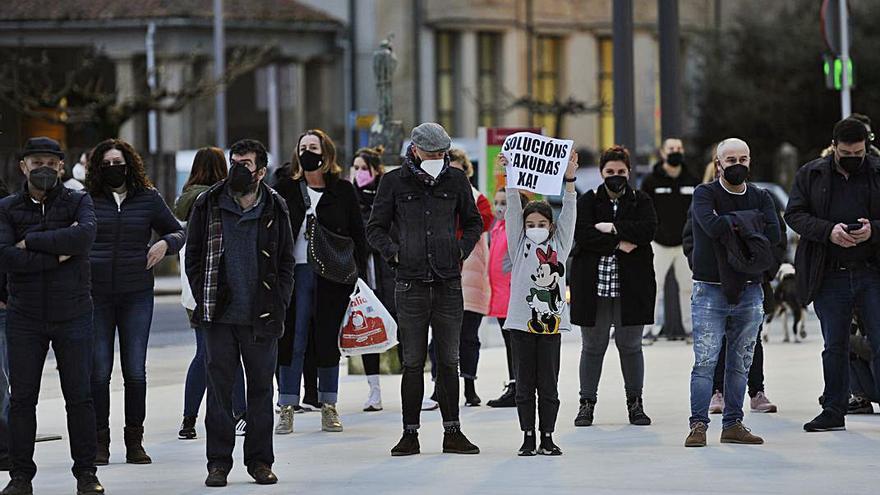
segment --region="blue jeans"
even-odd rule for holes
[[[183,417],[197,417],[207,386],[206,361],[206,354],[204,338],[204,331],[201,327],[194,329],[196,340],[196,353],[189,366],[185,382]],[[236,381],[234,387],[232,401],[232,413],[234,417],[241,417],[246,412],[246,403],[243,371],[239,360],[236,375]]]
[[[64,322],[46,322],[29,318],[13,312],[9,312],[7,323],[8,351],[11,389],[10,426],[10,454],[12,462],[11,476],[32,479],[38,470],[33,460],[36,429],[36,408],[45,361],[50,343],[55,355],[65,406],[71,455],[74,461],[73,470],[74,475],[95,471],[96,438],[95,429],[95,413],[91,396],[89,380],[93,348],[93,332],[92,311]]]
[[[730,304],[723,293],[721,285],[695,282],[692,297],[693,333],[695,362],[692,370],[690,386],[691,402],[690,426],[700,422],[709,424],[708,410],[713,391],[713,379],[723,340],[726,336],[727,343],[725,359],[724,396],[725,403],[722,422],[723,428],[729,428],[742,420],[744,395],[746,390],[748,371],[751,365],[758,331],[763,319],[763,292],[759,284],[747,284],[737,305]]]
[[[126,293],[105,295],[94,295],[94,359],[92,371],[91,386],[96,414],[96,425],[99,430],[109,428],[110,402],[110,383],[114,360],[114,348],[115,338],[118,328],[120,354],[125,390],[125,427],[143,427],[146,411],[146,357],[154,303],[153,288],[146,290]]]
[[[310,265],[306,263],[296,265],[294,271],[294,280],[293,303],[295,307],[295,315],[292,359],[290,365],[280,365],[278,371],[279,405],[299,405],[301,397],[300,393],[305,356],[311,327],[316,277]]]
[[[880,315],[880,273],[872,268],[848,271],[830,271],[826,273],[822,284],[814,300],[814,308],[820,321],[824,342],[822,356],[824,380],[824,407],[840,414],[846,413],[850,393],[849,380],[849,340],[853,312],[857,310],[873,353],[873,370],[875,382],[880,383]]]
[[[0,460],[4,460],[8,458],[9,454],[9,427],[8,422],[9,418],[10,398],[9,373],[9,366],[7,354],[7,344],[6,327],[7,313],[6,309],[0,309]]]

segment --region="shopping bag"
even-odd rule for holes
[[[397,324],[383,304],[364,280],[358,279],[340,328],[338,342],[340,353],[344,356],[351,356],[376,353],[381,353],[397,345]]]

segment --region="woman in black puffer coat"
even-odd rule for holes
[[[145,174],[143,161],[130,144],[117,138],[99,143],[91,156],[85,184],[94,201],[98,230],[90,255],[94,315],[94,357],[91,388],[95,407],[98,445],[96,464],[105,466],[109,461],[109,418],[110,398],[109,387],[114,357],[114,343],[118,330],[121,361],[125,386],[125,426],[124,433],[127,463],[146,464],[152,463],[142,446],[146,401],[146,355],[154,302],[154,279],[152,269],[167,255],[175,255],[184,243],[185,231]],[[151,244],[154,231],[159,235],[159,239]]]

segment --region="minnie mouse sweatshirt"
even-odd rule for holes
[[[505,216],[509,255],[512,261],[511,294],[505,329],[523,331],[540,334],[554,334],[571,329],[566,293],[565,264],[573,244],[577,197],[575,192],[564,192],[562,210],[555,222],[553,233],[540,245],[525,236],[523,210],[518,196],[519,190],[512,188],[506,188],[507,208]]]

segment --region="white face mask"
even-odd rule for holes
[[[546,241],[549,237],[550,233],[549,229],[545,228],[526,228],[526,237],[532,241],[537,244],[541,244]]]
[[[75,179],[79,181],[85,181],[86,177],[86,168],[81,163],[77,163],[72,170],[72,174]]]
[[[435,179],[438,177],[443,168],[444,164],[444,159],[438,159],[436,160],[425,160],[421,162],[420,167],[421,169],[430,175]]]

